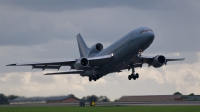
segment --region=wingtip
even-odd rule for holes
[[[50,73],[46,73],[43,75],[50,75]]]
[[[16,64],[9,64],[5,66],[16,66],[18,64],[14,63]]]
[[[53,75],[55,73],[46,73],[43,75]]]

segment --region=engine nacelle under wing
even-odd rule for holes
[[[109,55],[98,56],[92,57],[87,57],[89,58],[84,57],[77,59],[74,65],[74,68],[77,70],[86,70],[86,68],[91,68],[93,66],[99,66],[103,65],[107,63],[111,60],[114,55],[113,54],[109,54]]]
[[[164,56],[160,55],[159,55],[155,57],[152,63],[152,66],[156,68],[158,68],[162,66],[166,63],[166,58]]]
[[[74,67],[78,70],[83,70],[84,68],[89,66],[89,62],[87,58],[82,58],[78,59],[74,65]]]

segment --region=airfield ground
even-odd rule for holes
[[[177,102],[171,101],[167,101],[169,102],[100,102],[94,103],[97,105],[93,107],[89,106],[89,103],[87,102],[85,107],[78,107],[79,103],[53,103],[33,104],[19,104],[5,105],[1,105],[0,108],[0,112],[111,112],[109,111],[118,112],[124,112],[128,111],[135,112],[174,112],[172,111],[179,112],[200,112],[200,102],[198,101],[175,101]]]
[[[0,112],[200,112],[200,106],[97,106],[93,107],[87,106],[83,107],[73,106],[35,106],[27,107],[29,106],[24,107],[8,106],[1,106],[0,108]]]

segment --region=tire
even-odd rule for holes
[[[93,80],[95,78],[94,75],[91,75],[91,79]]]
[[[137,72],[135,76],[137,77],[135,78],[139,78],[139,74]]]
[[[132,76],[130,75],[129,74],[128,79],[131,80]]]
[[[92,79],[91,76],[89,76],[89,80],[91,83]]]
[[[136,76],[132,73],[131,76],[133,78]]]

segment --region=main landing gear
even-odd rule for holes
[[[131,67],[132,71],[131,75],[128,75],[128,79],[131,80],[132,79],[137,80],[135,79],[139,78],[139,74],[137,73],[135,73],[134,67]]]
[[[95,81],[99,79],[101,77],[98,75],[92,75],[90,76],[89,77],[89,81],[95,80],[93,81]]]
[[[132,73],[132,74],[128,76],[129,81],[130,80],[132,79],[137,80],[135,79],[139,78],[139,74],[137,72],[136,74]]]
[[[98,80],[101,76],[102,75],[95,74],[95,68],[93,66],[92,70],[92,74],[94,75],[89,76],[89,79],[90,83],[93,79],[95,81]]]

